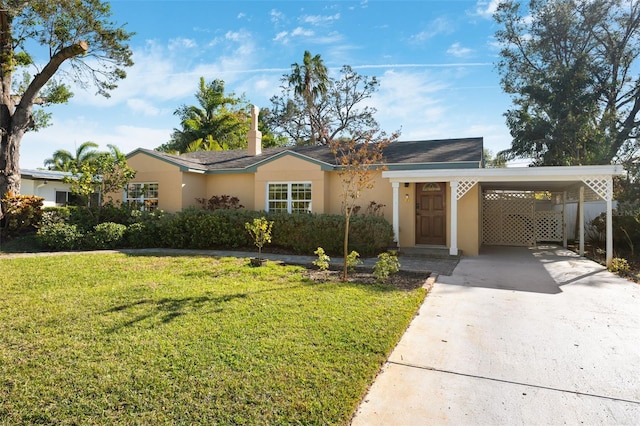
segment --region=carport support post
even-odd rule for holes
[[[584,257],[584,186],[580,186],[579,191],[578,217],[579,235],[579,255]]]
[[[563,238],[563,246],[565,249],[568,247],[567,234],[567,227],[566,214],[567,196],[567,192],[563,190],[563,199],[562,216]]]
[[[457,228],[458,222],[457,201],[458,185],[458,181],[450,181],[450,186],[451,220],[450,232],[451,236],[450,249],[450,255],[454,256],[458,256],[457,237],[458,232]]]
[[[606,229],[606,266],[610,268],[613,258],[613,247],[612,214],[612,201],[611,192],[610,190],[606,200],[607,206]]]
[[[399,247],[399,182],[392,182],[393,199],[392,214],[392,224],[394,235],[394,240],[396,244],[396,247]]]

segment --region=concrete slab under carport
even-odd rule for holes
[[[493,424],[640,424],[640,286],[609,273],[599,265],[556,246],[541,246],[531,249],[520,247],[485,247],[480,256],[462,259],[451,276],[441,276],[365,398],[353,420],[353,425]]]

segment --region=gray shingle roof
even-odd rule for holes
[[[234,171],[251,169],[261,163],[269,161],[288,152],[331,167],[335,166],[335,157],[327,146],[288,146],[287,147],[267,148],[263,149],[261,155],[255,156],[248,155],[247,150],[201,151],[179,155],[168,154],[146,149],[138,149],[129,154],[128,158],[139,151],[186,169],[208,172],[223,171]],[[419,169],[419,165],[448,164],[453,168],[460,167],[459,163],[467,163],[467,167],[481,167],[483,146],[483,138],[477,138],[449,139],[395,142],[386,147],[384,151],[385,163],[389,169],[400,167],[405,168],[412,165]]]

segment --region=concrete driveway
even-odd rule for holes
[[[353,419],[352,425],[450,425],[610,424],[640,424],[640,286],[609,273],[602,266],[556,246],[540,246],[534,249],[516,247],[486,248],[480,256],[463,258],[451,276],[440,276],[416,317],[385,365]]]

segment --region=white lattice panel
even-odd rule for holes
[[[514,192],[487,192],[483,194],[482,206],[483,210],[482,221],[482,244],[494,245],[534,246],[538,241],[563,241],[563,211],[535,211],[536,202],[535,195],[529,192],[518,193]]]
[[[458,182],[456,198],[459,200],[477,183],[477,180],[473,179],[462,179],[458,181]]]
[[[563,242],[563,211],[535,211],[536,242]]]
[[[585,185],[584,196],[584,202],[591,201],[599,201],[603,199],[589,187]],[[567,192],[567,203],[575,203],[579,201],[579,186]],[[561,203],[561,198],[559,198],[559,203]]]
[[[590,176],[582,177],[583,182],[592,190],[600,196],[604,200],[611,200],[613,190],[612,181],[611,177],[607,178]]]
[[[483,241],[484,244],[495,245],[499,244],[502,240],[502,231],[501,216],[499,212],[491,211],[491,207],[498,204],[494,202],[489,202],[482,205],[490,204],[486,208],[485,206],[482,223]]]
[[[483,244],[530,246],[535,244],[534,211],[534,199],[532,195],[527,193],[493,193],[489,192],[484,194],[483,201]]]

